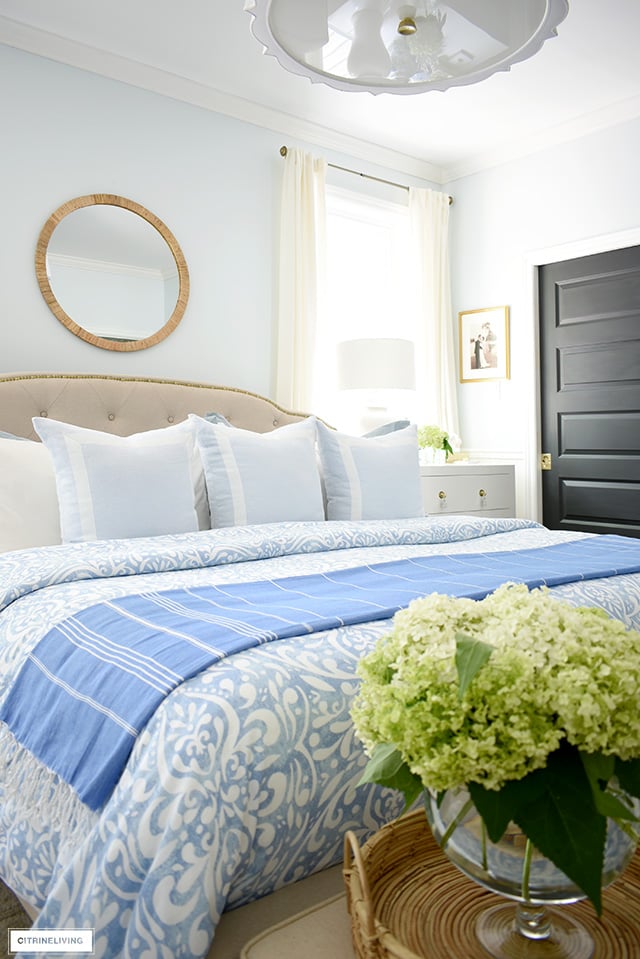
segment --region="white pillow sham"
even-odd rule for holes
[[[64,543],[188,532],[208,528],[209,522],[202,468],[196,448],[193,428],[187,420],[165,429],[153,430],[124,437],[75,426],[48,418],[34,417],[33,425],[52,459],[58,497],[62,538]]]
[[[0,438],[0,553],[27,548],[60,544],[61,538],[58,503],[53,465],[47,450],[42,444],[17,438]]]
[[[319,421],[317,425],[318,446],[326,500],[326,514],[328,520],[362,520],[395,519],[424,516],[424,509],[421,492],[417,433],[417,427],[413,425],[375,438],[350,436],[330,429]]]
[[[323,498],[315,448],[316,422],[313,417],[284,426],[267,433],[259,433],[211,423],[193,413],[189,418],[194,425],[206,481],[212,528],[289,521],[324,520]]]

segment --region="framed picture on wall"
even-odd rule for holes
[[[479,382],[489,380],[508,379],[510,375],[509,352],[509,306],[499,306],[463,311],[458,314],[459,324],[460,382]]]

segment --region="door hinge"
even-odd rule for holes
[[[540,459],[540,469],[544,471],[552,469],[552,458],[550,453],[542,453]]]

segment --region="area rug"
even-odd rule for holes
[[[336,894],[335,890],[341,885],[341,867],[336,866],[224,916],[208,959],[328,959],[353,959],[350,935],[350,925],[344,893]],[[8,950],[8,930],[12,928],[30,929],[32,922],[13,893],[0,880],[0,959],[11,959]],[[305,900],[314,904],[304,909]]]
[[[351,947],[351,932],[344,893],[340,894],[301,912],[263,931],[244,946],[240,954],[240,959],[301,959],[326,959],[327,955],[334,959],[353,959],[353,951]],[[0,880],[0,959],[10,959],[8,948],[8,929],[30,929],[31,920],[11,891]]]
[[[13,893],[0,880],[0,959],[8,959],[8,929],[17,928],[27,929],[31,927],[32,922]]]
[[[344,894],[340,894],[290,918],[264,931],[247,943],[241,952],[241,959],[326,959],[354,959],[354,952],[351,943],[351,928]]]
[[[242,954],[255,939],[266,938],[266,933],[307,913],[341,896],[343,900],[344,917],[348,920],[344,895],[344,881],[342,873],[342,863],[321,871],[280,889],[262,898],[224,914],[217,928],[215,938],[206,959],[242,959]],[[277,959],[288,959],[293,956],[297,959],[311,959],[306,949],[297,953],[291,950],[277,954]],[[342,955],[336,950],[335,955],[330,951],[321,952],[322,959],[342,959]],[[247,959],[260,959],[259,954],[249,953]],[[353,959],[353,953],[346,953],[346,959]]]

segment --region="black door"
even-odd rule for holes
[[[592,532],[608,532],[640,537],[640,246],[542,266],[539,271],[540,315],[542,452],[551,454],[551,469],[542,471],[543,521],[547,527]]]

